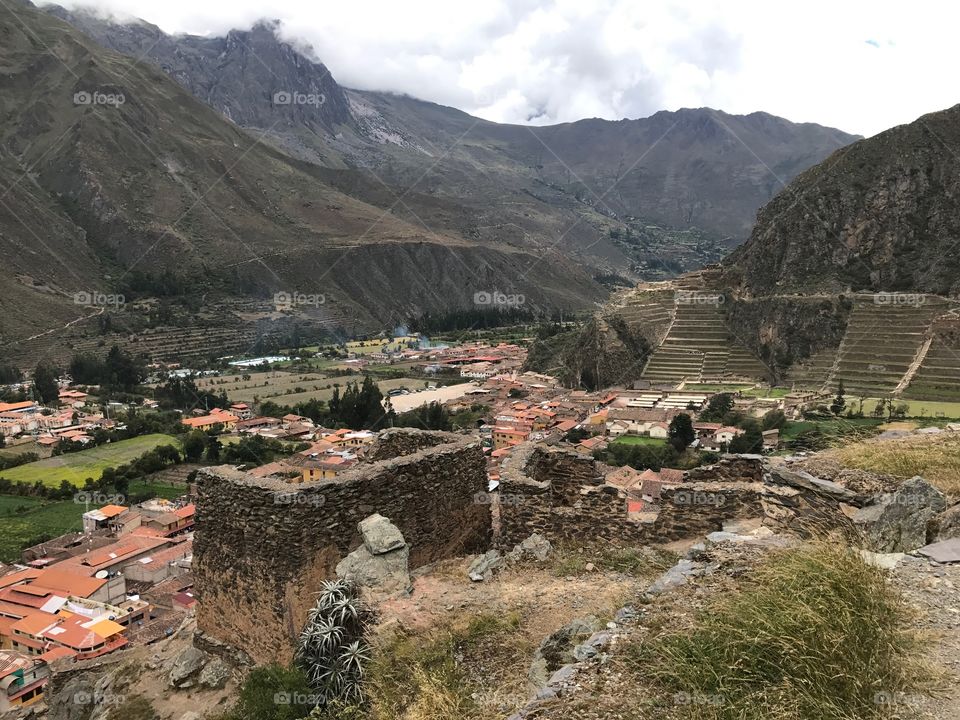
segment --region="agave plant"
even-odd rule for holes
[[[300,635],[296,655],[297,663],[304,671],[322,706],[334,703],[353,703],[363,701],[362,684],[365,666],[369,659],[370,649],[363,639],[366,630],[373,620],[373,611],[357,597],[355,587],[342,581],[324,582],[315,604],[308,614],[307,622]]]

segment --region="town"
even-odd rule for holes
[[[255,358],[224,358],[219,368],[141,367],[125,386],[85,384],[41,366],[6,386],[0,416],[3,444],[0,477],[4,563],[0,576],[0,643],[6,692],[0,712],[41,702],[51,665],[89,660],[130,647],[151,645],[173,634],[197,605],[192,571],[198,471],[207,466],[227,464],[259,480],[279,482],[292,488],[332,481],[359,465],[389,427],[455,432],[477,442],[485,462],[486,491],[495,497],[501,486],[501,472],[518,448],[543,445],[593,458],[621,502],[623,517],[641,523],[656,518],[661,497],[681,486],[690,470],[717,462],[728,453],[754,456],[810,453],[842,435],[869,437],[892,419],[907,420],[908,410],[889,401],[870,413],[838,392],[771,387],[746,377],[719,385],[649,379],[596,391],[563,388],[555,377],[525,369],[528,342],[472,341],[444,344],[404,334]],[[959,432],[960,423],[927,415],[915,424],[923,432]],[[118,350],[104,362],[126,367],[136,362]],[[77,375],[90,374],[88,358],[72,362]],[[31,522],[30,534],[16,534],[24,518]]]

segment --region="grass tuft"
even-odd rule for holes
[[[760,720],[764,718],[846,720],[881,717],[890,710],[879,699],[916,689],[920,673],[918,637],[907,629],[911,613],[901,597],[887,584],[884,572],[866,565],[855,553],[838,546],[818,545],[776,553],[755,572],[740,592],[718,596],[697,618],[692,629],[673,629],[632,647],[632,660],[642,666],[637,670],[673,696],[677,716],[702,720]]]

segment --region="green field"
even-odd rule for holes
[[[914,400],[907,398],[900,398],[895,400],[895,404],[906,403],[909,407],[907,417],[915,418],[926,417],[938,417],[948,419],[960,419],[960,402],[941,402],[921,400]],[[879,399],[871,398],[864,401],[864,411],[867,415],[872,411]],[[848,396],[847,401],[848,406],[859,407],[859,398],[852,398]]]
[[[0,562],[10,562],[19,560],[22,548],[65,533],[82,529],[82,513],[91,508],[71,500],[48,501],[40,498],[8,495],[0,495]],[[129,491],[131,495],[148,495],[173,499],[183,494],[186,489],[170,485],[138,481],[131,484]],[[110,495],[114,491],[108,490],[103,494]]]
[[[647,445],[658,446],[666,444],[666,440],[658,438],[652,438],[647,436],[629,435],[622,435],[612,442],[627,445]]]
[[[48,458],[6,470],[0,471],[1,476],[13,482],[26,482],[32,484],[39,480],[45,485],[57,487],[64,479],[81,488],[87,478],[98,479],[105,467],[114,467],[128,462],[160,445],[168,444],[179,447],[179,441],[173,436],[162,434],[151,434],[99,446],[95,448]]]
[[[29,543],[56,536],[82,528],[81,516],[85,509],[71,500],[49,502],[36,498],[0,495],[0,561],[9,562],[19,559],[21,549]]]

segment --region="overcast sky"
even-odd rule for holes
[[[612,119],[645,117],[661,109],[708,106],[736,114],[762,110],[796,121],[811,121],[867,136],[960,101],[954,75],[957,26],[960,11],[946,2],[861,2],[810,0],[801,3],[671,0],[327,0],[97,0],[100,8],[146,19],[170,33],[221,34],[232,27],[247,28],[260,18],[278,18],[285,38],[308,43],[341,84],[356,88],[402,92],[461,109],[494,121],[544,124],[593,117]],[[68,1],[66,7],[89,6],[91,1]]]

